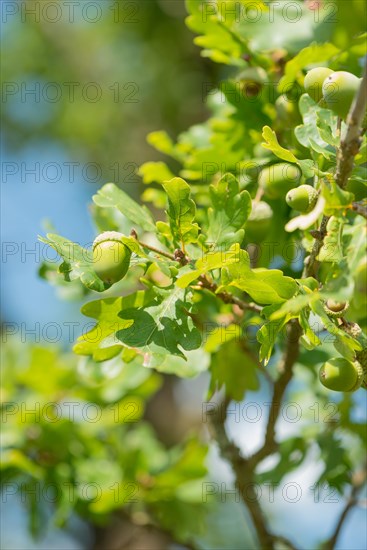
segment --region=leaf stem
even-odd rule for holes
[[[245,310],[251,310],[261,314],[263,308],[252,302],[248,303],[244,301],[230,293],[225,292],[221,292],[217,293],[218,285],[210,280],[204,275],[199,277],[199,285],[203,288],[208,290],[214,294],[225,303],[230,304],[237,305],[240,309]]]
[[[184,259],[183,257],[178,258],[177,251],[173,254],[163,251],[157,248],[142,242],[139,239],[137,233],[135,229],[132,229],[130,235],[131,236],[137,241],[142,248],[145,248],[155,253],[165,257],[173,261],[176,261],[184,265],[188,262],[188,260],[185,256],[185,263],[183,263]]]
[[[353,211],[367,219],[367,201],[360,201],[358,202],[354,202],[352,203],[352,207]]]

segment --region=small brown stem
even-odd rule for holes
[[[240,309],[245,310],[251,310],[261,314],[262,307],[252,302],[248,303],[235,296],[230,293],[224,292],[217,293],[218,285],[210,280],[204,275],[199,277],[199,285],[203,288],[208,290],[214,294],[225,303],[230,304],[237,305]]]
[[[329,217],[324,215],[321,222],[320,227],[316,234],[314,231],[313,234],[315,241],[311,253],[305,265],[302,277],[304,278],[314,276],[316,275],[319,263],[317,260],[317,257],[323,245],[324,239],[327,233],[327,224],[329,220]]]
[[[174,261],[177,261],[174,255],[158,249],[154,247],[140,241],[137,242],[143,247],[155,253],[165,257]]]
[[[353,211],[367,219],[367,201],[365,200],[366,201],[354,202],[352,203],[352,207]]]
[[[138,235],[135,229],[131,229],[130,236],[134,238],[142,248],[145,248],[157,254],[165,257],[174,261],[178,261],[174,255],[147,244],[140,241],[138,237]]]
[[[341,134],[342,123],[342,119],[338,116],[337,120],[336,137],[339,138],[340,138]]]

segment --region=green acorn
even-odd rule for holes
[[[265,83],[266,83],[268,79],[267,74],[263,68],[259,67],[248,67],[241,72],[238,77],[243,94],[248,97],[257,96]]]
[[[331,317],[335,318],[339,318],[343,316],[349,307],[349,302],[338,302],[332,299],[328,299],[324,305],[324,308],[327,314]]]
[[[323,83],[322,89],[323,97],[328,107],[344,120],[346,119],[352,104],[361,84],[361,79],[351,73],[344,71],[337,71],[328,76]]]
[[[304,86],[306,91],[315,102],[319,102],[323,97],[322,90],[322,85],[326,78],[330,76],[333,72],[332,70],[324,67],[317,67],[309,71],[305,77]]]
[[[122,234],[117,232],[104,232],[97,237],[93,244],[93,266],[94,270],[100,279],[105,283],[111,285],[121,280],[126,274],[130,266],[131,250],[121,241]]]
[[[273,211],[269,204],[263,201],[258,202],[254,201],[252,203],[252,210],[246,224],[246,235],[249,240],[255,243],[263,241],[269,232],[271,226],[271,222],[273,215]]]
[[[317,202],[318,197],[319,193],[310,185],[302,185],[297,188],[292,189],[287,193],[286,197],[286,201],[289,206],[295,210],[303,213],[307,213],[313,210]]]
[[[263,169],[260,173],[258,181],[260,186],[264,191],[265,195],[271,199],[285,197],[288,191],[300,184],[302,180],[302,173],[297,165],[289,163],[277,163],[279,164],[274,164]]]
[[[353,392],[360,388],[364,379],[364,372],[362,367],[358,361],[352,362],[342,357],[333,358],[323,364],[319,372],[319,378],[321,383],[327,388],[334,391],[349,392]]]

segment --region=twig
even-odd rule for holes
[[[297,550],[293,543],[286,538],[270,532],[267,522],[256,496],[255,485],[255,473],[256,467],[263,458],[272,454],[276,448],[275,427],[280,411],[280,405],[287,387],[292,377],[294,365],[297,359],[299,350],[299,338],[301,334],[301,328],[298,321],[293,320],[289,323],[287,348],[280,368],[281,373],[273,388],[273,395],[264,443],[260,450],[250,457],[246,458],[242,456],[239,448],[229,439],[225,429],[226,412],[230,401],[229,396],[224,400],[223,406],[218,408],[213,415],[212,423],[222,457],[229,461],[235,474],[237,487],[240,491],[241,496],[249,511],[262,549],[268,549],[273,550],[277,541],[281,542],[291,550]],[[246,486],[246,492],[240,489]]]
[[[276,451],[277,447],[275,427],[279,415],[282,400],[288,385],[293,375],[293,367],[298,357],[299,351],[299,341],[302,331],[298,321],[292,320],[288,325],[288,339],[284,357],[279,367],[281,374],[274,384],[272,400],[265,435],[264,442],[261,448],[248,459],[254,468],[266,457]]]
[[[345,189],[349,178],[353,169],[354,162],[354,158],[359,151],[361,143],[361,127],[366,112],[367,100],[367,65],[366,65],[361,85],[354,101],[347,119],[347,129],[345,135],[340,144],[337,156],[337,163],[335,177],[335,181],[341,189]],[[322,247],[324,239],[326,235],[326,228],[329,217],[323,216],[318,234],[320,235],[316,239],[311,253],[309,257],[303,273],[303,277],[315,276],[318,266],[317,257]]]
[[[352,207],[353,211],[367,219],[367,201],[361,201],[359,202],[354,202],[352,203]]]
[[[139,244],[143,248],[145,248],[157,254],[165,257],[171,260],[179,263],[183,266],[187,264],[190,261],[180,249],[175,250],[174,254],[169,253],[161,250],[157,248],[142,242],[139,240],[138,235],[135,229],[131,229],[130,236],[134,238]]]
[[[217,293],[218,285],[210,280],[204,275],[199,277],[199,286],[203,288],[208,290],[214,294],[225,303],[237,305],[240,309],[245,310],[251,310],[261,314],[262,307],[252,302],[248,303],[235,296],[230,293],[224,292]]]
[[[334,531],[332,535],[322,546],[322,550],[333,550],[337,542],[339,535],[348,515],[352,508],[358,504],[358,495],[364,485],[366,481],[366,468],[360,472],[358,472],[354,475],[354,479],[352,484],[352,488],[350,496],[344,507],[337,523]]]
[[[341,142],[337,157],[337,167],[335,177],[337,183],[341,189],[345,189],[349,178],[353,169],[354,162],[354,158],[357,154],[360,148],[361,142],[361,127],[366,113],[367,101],[367,66],[366,64],[360,88],[353,103],[347,119],[347,129],[344,137]]]
[[[174,255],[158,249],[154,247],[140,241],[138,241],[141,246],[155,253],[165,257],[174,261],[177,261]]]
[[[313,276],[316,274],[318,267],[317,257],[323,245],[324,239],[327,233],[326,227],[330,217],[324,215],[321,222],[320,227],[315,236],[315,241],[311,253],[306,262],[302,277],[305,278]]]
[[[262,549],[274,550],[274,543],[273,536],[270,532],[267,525],[267,521],[259,504],[255,489],[254,473],[247,460],[241,456],[240,450],[229,438],[225,429],[226,412],[231,399],[227,397],[224,402],[222,407],[219,407],[212,417],[212,424],[221,455],[225,459],[230,463],[234,472],[236,479],[236,486],[240,492],[241,496],[249,511]],[[240,490],[246,487],[246,491]]]

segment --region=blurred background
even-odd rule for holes
[[[37,274],[42,261],[55,259],[51,251],[37,241],[37,235],[52,227],[60,234],[85,246],[96,237],[87,209],[94,192],[106,182],[114,182],[137,199],[143,186],[135,171],[144,161],[157,159],[158,155],[146,142],[146,134],[163,128],[173,137],[208,116],[203,95],[228,73],[228,68],[204,59],[193,42],[193,35],[184,24],[186,12],[183,0],[111,0],[63,2],[3,0],[2,5],[2,131],[1,135],[2,177],[1,231],[2,239],[2,274],[1,319],[7,335],[14,335],[23,343],[41,343],[45,338],[44,327],[50,326],[49,340],[65,349],[71,349],[70,330],[52,331],[51,324],[83,323],[79,311],[82,300],[71,302],[60,298],[60,294]],[[304,488],[302,498],[287,502],[280,497],[273,519],[276,529],[291,537],[293,524],[297,520],[305,546],[311,548],[317,539],[327,536],[342,505],[323,495],[315,510],[315,497],[311,488],[316,466],[313,460],[304,466],[297,481]],[[7,499],[2,516],[1,548],[88,549],[97,543],[95,529],[74,516],[66,529],[49,528],[43,539],[34,541],[28,533],[26,512],[18,498]],[[178,388],[168,376],[162,391],[167,406],[154,421],[162,440],[170,444],[176,442],[192,426],[201,422],[201,401],[208,381],[204,375],[197,380],[180,382]],[[245,548],[253,541],[247,529],[241,527],[245,512],[234,499],[219,506],[219,512],[208,519],[206,534],[201,540],[202,548]],[[101,550],[117,548],[166,548],[169,542],[153,532],[135,533],[135,539],[126,539],[126,532],[132,532],[127,518],[117,517],[112,526],[99,532]],[[338,549],[365,548],[366,537],[359,527],[363,524],[364,511],[357,507],[352,512],[338,543]],[[258,445],[264,422],[246,426],[251,432],[251,443],[243,432],[243,424],[229,420],[229,431],[243,448],[250,450]],[[214,479],[231,483],[232,479],[229,469],[218,457],[216,449],[211,448],[208,463]],[[170,414],[173,404],[183,420],[172,428]],[[297,427],[284,422],[282,435],[297,434]],[[255,399],[270,400],[266,392]]]
[[[2,160],[3,214],[2,218],[3,258],[3,321],[29,323],[67,320],[77,309],[58,302],[53,290],[37,277],[37,263],[47,258],[46,248],[37,243],[37,234],[43,232],[47,222],[51,222],[59,233],[71,239],[79,238],[82,245],[95,239],[86,207],[95,191],[106,182],[114,182],[134,197],[139,197],[140,178],[136,174],[137,168],[146,160],[155,158],[156,154],[146,142],[146,135],[151,131],[164,128],[174,137],[193,123],[204,120],[206,115],[202,95],[202,83],[216,81],[219,66],[202,59],[193,43],[193,36],[184,24],[185,12],[184,2],[161,0],[122,2],[105,0],[97,2],[52,3],[35,1],[3,3],[2,47],[3,55],[3,119]],[[22,292],[27,280],[27,293]]]

